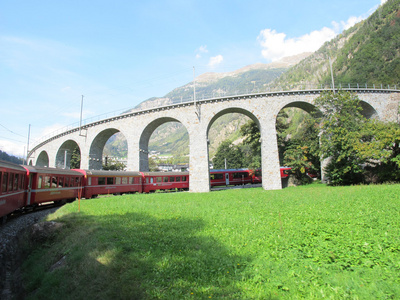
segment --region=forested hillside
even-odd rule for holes
[[[354,83],[374,85],[387,84],[395,85],[400,83],[400,0],[388,0],[385,4],[381,6],[367,19],[357,24],[323,45],[320,49],[286,72],[271,84],[283,86],[288,85],[299,85],[307,83],[319,85],[320,84],[331,84],[331,77],[329,63],[329,58],[331,58],[333,67],[333,75],[337,86],[341,83],[343,84]]]
[[[372,84],[400,84],[400,1],[393,0],[380,7],[374,14],[362,23],[357,33],[351,37],[338,53],[334,65],[335,77],[338,82],[366,82]]]
[[[22,164],[23,162],[24,161],[20,158],[7,154],[7,153],[0,150],[0,160],[2,160],[18,164]]]

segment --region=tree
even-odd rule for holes
[[[152,172],[159,171],[156,160],[154,158],[150,157],[148,158],[149,170],[150,171]]]
[[[240,131],[242,136],[244,136],[242,143],[243,146],[247,163],[247,167],[251,169],[256,169],[261,167],[261,148],[260,135],[260,131],[257,125],[254,121],[251,120],[241,126]]]
[[[232,169],[245,167],[244,164],[244,156],[243,152],[239,146],[233,145],[230,140],[224,140],[219,146],[215,155],[213,159],[213,164],[215,169],[225,169],[225,158],[227,163],[227,168]]]
[[[17,157],[12,155],[7,154],[7,153],[0,150],[0,159],[2,160],[11,162],[17,164],[21,164],[23,163],[23,159]]]
[[[319,177],[320,167],[319,136],[318,138],[319,128],[315,118],[309,114],[305,114],[303,119],[296,129],[296,134],[292,135],[291,138],[286,140],[283,156],[283,163],[284,165],[292,168],[292,173],[300,183],[305,183],[310,182],[310,178],[306,175],[309,173],[313,174]]]
[[[376,183],[390,181],[400,181],[400,125],[395,123],[386,123],[376,120],[370,120],[364,124],[364,125],[359,132],[359,135],[354,146],[358,153],[361,159],[365,161],[365,168],[368,181]]]
[[[113,158],[108,158],[107,156],[106,161],[106,163],[102,165],[102,169],[104,170],[121,171],[125,169],[126,167],[126,165],[118,160]]]
[[[324,171],[332,185],[344,185],[360,183],[363,179],[363,169],[362,165],[364,161],[359,156],[355,145],[358,133],[367,119],[361,113],[362,109],[357,95],[344,91],[340,91],[335,94],[329,91],[322,94],[316,99],[315,103],[323,113],[323,116],[319,118],[320,127],[321,131],[320,138],[321,155],[324,160],[329,158],[329,162]]]
[[[78,146],[73,150],[70,162],[70,168],[73,169],[79,169],[80,167],[81,155],[79,147]]]

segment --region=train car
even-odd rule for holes
[[[252,178],[252,182],[253,184],[257,184],[262,183],[262,174],[261,169],[257,169],[253,171],[253,170],[250,171]]]
[[[62,204],[68,201],[72,201],[79,197],[83,189],[83,176],[81,173],[71,170],[52,168],[48,168],[29,166],[22,166],[26,170],[27,178],[27,190],[25,206],[26,208],[33,207],[46,203],[55,202],[53,203]]]
[[[26,170],[22,167],[16,164],[0,160],[0,221],[3,222],[5,221],[8,215],[17,210],[22,208],[25,204],[26,180]]]
[[[143,188],[142,187],[143,175],[139,172],[134,172],[128,171],[124,172],[120,171],[88,170],[74,169],[74,171],[78,172],[83,175],[83,181],[84,191],[82,197],[88,199],[97,197],[98,195],[107,194],[112,194],[135,193],[135,192],[142,193]]]
[[[262,183],[262,174],[261,169],[257,169],[253,171],[250,171],[252,177],[252,181],[254,184],[261,183]],[[291,170],[291,168],[289,167],[280,167],[280,173],[281,179],[285,179],[289,177]]]
[[[250,170],[248,169],[228,169],[214,170],[214,169],[210,171],[210,181],[211,187],[217,186],[230,185],[242,185],[252,183],[252,178],[250,175]]]
[[[157,190],[189,190],[189,172],[142,172],[144,180],[143,185],[143,192],[148,193],[153,192]]]
[[[291,168],[289,167],[280,167],[280,174],[282,179],[285,179],[289,177],[291,170]]]

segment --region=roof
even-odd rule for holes
[[[19,171],[23,171],[26,172],[26,170],[20,165],[6,161],[0,160],[0,168],[7,168]]]
[[[50,174],[67,175],[78,176],[82,176],[82,174],[74,170],[66,169],[55,168],[41,167],[28,165],[22,166],[31,173],[41,173]]]
[[[76,170],[86,175],[96,176],[107,177],[118,177],[137,176],[141,176],[143,175],[139,172],[135,171],[115,171],[97,170]]]

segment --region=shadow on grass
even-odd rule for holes
[[[56,297],[62,299],[179,299],[193,297],[197,299],[208,298],[240,298],[241,292],[238,286],[238,281],[243,280],[241,262],[247,259],[231,254],[228,248],[207,234],[205,224],[201,219],[175,218],[157,218],[145,214],[129,213],[122,215],[90,216],[80,213],[66,215],[56,221],[68,224],[51,244],[41,248],[32,255],[25,268],[32,268],[39,264],[43,266],[42,271],[36,272],[39,276],[28,284],[28,292],[33,298],[48,299]],[[51,266],[62,257],[65,257],[66,265],[51,271]],[[54,286],[58,287],[56,291],[52,290]]]

